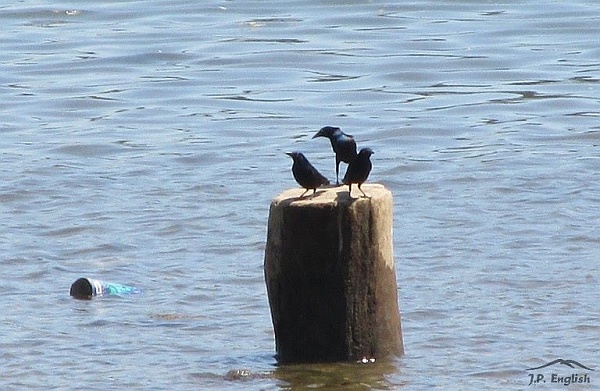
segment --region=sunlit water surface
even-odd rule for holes
[[[271,2],[217,1],[89,2],[8,0],[0,4],[0,108],[0,242],[1,282],[0,385],[2,389],[256,390],[319,389],[521,389],[528,386],[530,369],[560,357],[599,369],[600,152],[600,10],[594,1],[539,3],[470,1],[358,2],[283,1]],[[299,149],[331,179],[336,175],[328,141],[310,138],[323,125],[337,125],[374,151],[371,181],[385,184],[395,195],[394,246],[406,355],[394,361],[371,364],[276,366],[273,335],[262,269],[269,201],[280,192],[296,185],[290,173],[291,160],[283,153]],[[79,301],[68,296],[70,283],[82,276],[135,285],[145,290],[142,295]],[[600,374],[588,372],[592,382],[574,388],[600,387]]]

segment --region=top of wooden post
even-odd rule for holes
[[[302,197],[299,196],[306,190],[302,188],[294,188],[285,190],[273,199],[273,204],[278,204],[282,202],[289,203],[294,203],[295,206],[304,206],[335,203],[350,204],[354,202],[361,202],[374,201],[391,196],[391,192],[382,185],[373,183],[370,183],[361,185],[361,189],[366,193],[368,197],[364,197],[356,185],[353,186],[351,198],[348,189],[347,185],[319,187],[314,195],[310,191]]]

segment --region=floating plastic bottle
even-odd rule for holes
[[[71,286],[70,291],[70,295],[79,299],[90,299],[95,296],[116,295],[120,295],[137,294],[143,292],[140,288],[119,284],[108,282],[87,278],[78,278]]]

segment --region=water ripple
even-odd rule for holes
[[[181,389],[378,388],[507,389],[521,386],[528,379],[524,368],[550,357],[568,357],[594,365],[598,336],[595,285],[599,281],[598,176],[598,39],[600,32],[595,4],[583,2],[535,4],[452,2],[283,2],[272,3],[159,1],[150,3],[109,2],[78,8],[60,1],[49,8],[10,1],[0,6],[3,25],[1,74],[0,232],[5,278],[0,288],[4,330],[1,348],[7,374],[0,384],[8,389],[82,388]],[[371,181],[383,183],[394,193],[396,265],[407,355],[390,363],[275,367],[274,339],[262,271],[269,200],[277,193],[295,185],[285,151],[301,150],[330,178],[335,174],[329,146],[310,138],[323,125],[337,125],[376,151]],[[145,289],[140,297],[78,301],[67,296],[70,283],[83,276],[134,284]]]

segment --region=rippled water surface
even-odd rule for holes
[[[266,390],[311,389],[520,389],[528,386],[530,369],[559,358],[576,360],[592,368],[591,382],[573,388],[598,388],[600,216],[600,7],[593,1],[558,2],[416,1],[411,2],[353,1],[105,1],[89,2],[8,0],[0,4],[0,138],[0,305],[2,312],[0,347],[2,389],[120,389],[143,390],[232,389]],[[375,151],[371,181],[385,184],[395,194],[394,246],[406,355],[389,363],[276,366],[273,335],[262,269],[269,201],[280,192],[295,185],[285,151],[300,150],[331,179],[336,175],[328,142],[310,137],[323,125],[337,125]],[[142,287],[143,295],[80,301],[69,298],[69,285],[82,275]],[[547,383],[536,388],[564,387]]]

